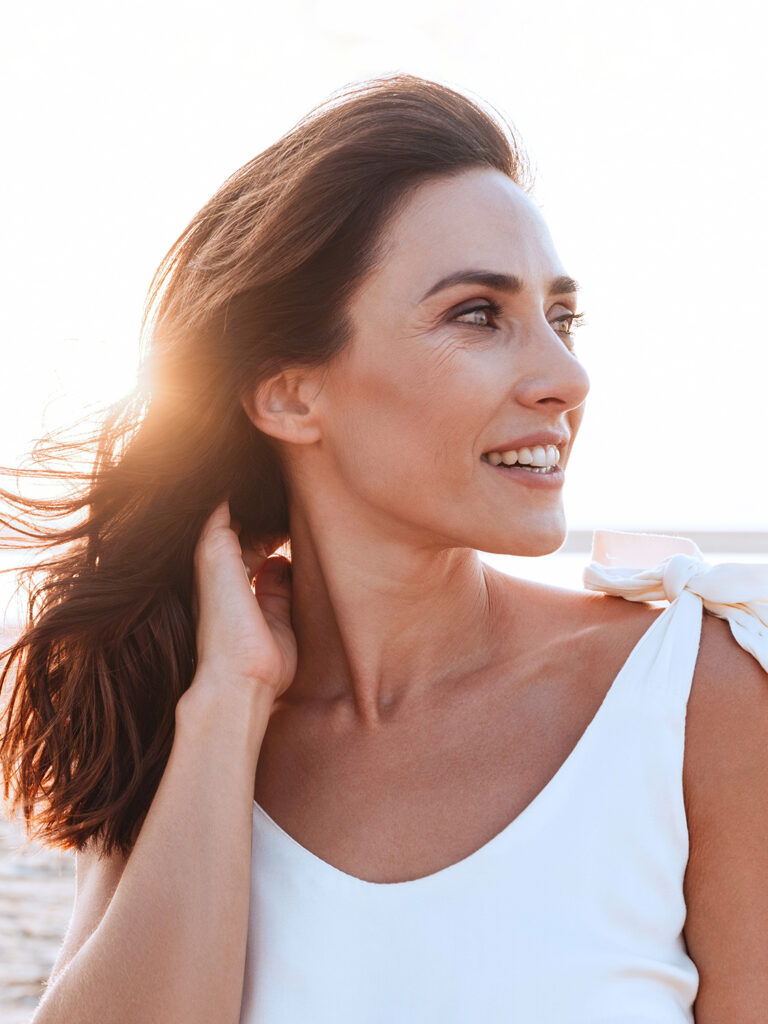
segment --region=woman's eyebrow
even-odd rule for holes
[[[523,288],[523,282],[519,277],[498,272],[479,270],[462,270],[450,274],[436,282],[426,293],[419,302],[422,303],[441,290],[463,283],[483,284],[494,289],[512,294],[520,292]],[[579,291],[579,285],[574,279],[566,275],[561,275],[550,281],[549,294],[575,293]]]

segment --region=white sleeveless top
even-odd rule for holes
[[[698,651],[703,607],[729,620],[736,639],[768,668],[768,565],[707,565],[693,541],[599,530],[584,585],[635,600],[670,600],[631,652],[589,725],[560,769],[521,814],[484,846],[451,866],[415,880],[392,883],[365,882],[332,866],[300,845],[254,802],[251,897],[241,1024],[640,1024],[692,1023],[699,978],[682,936],[686,912],[682,886],[689,850],[682,783],[686,706]]]

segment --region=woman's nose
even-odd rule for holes
[[[525,361],[523,372],[518,361],[515,391],[518,401],[529,406],[548,404],[563,411],[578,407],[585,401],[590,387],[589,377],[579,359],[567,346],[565,342],[545,320],[544,325],[538,324],[530,330],[526,343],[519,350]]]

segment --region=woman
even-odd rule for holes
[[[104,421],[94,466],[60,510],[85,512],[77,524],[51,531],[49,544],[67,543],[30,597],[30,622],[8,658],[18,667],[2,750],[7,778],[46,841],[77,850],[77,897],[69,930],[35,1024],[80,1020],[196,1022],[681,1022],[719,1023],[758,1020],[768,1011],[768,843],[768,690],[765,671],[692,586],[708,573],[694,550],[665,553],[658,579],[607,569],[591,583],[640,600],[563,590],[508,577],[481,562],[478,551],[536,556],[554,552],[566,537],[561,488],[589,386],[574,348],[578,293],[531,198],[526,162],[511,130],[454,90],[410,75],[391,75],[336,94],[227,181],[173,246],[154,279],[146,312],[152,339],[141,389]],[[23,524],[58,509],[8,494]],[[759,625],[746,582],[739,595],[752,637]]]

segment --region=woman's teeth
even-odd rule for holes
[[[531,472],[549,473],[555,471],[560,459],[560,451],[555,445],[548,445],[500,452],[494,451],[487,453],[482,457],[495,466],[502,464],[509,466],[517,465]]]

